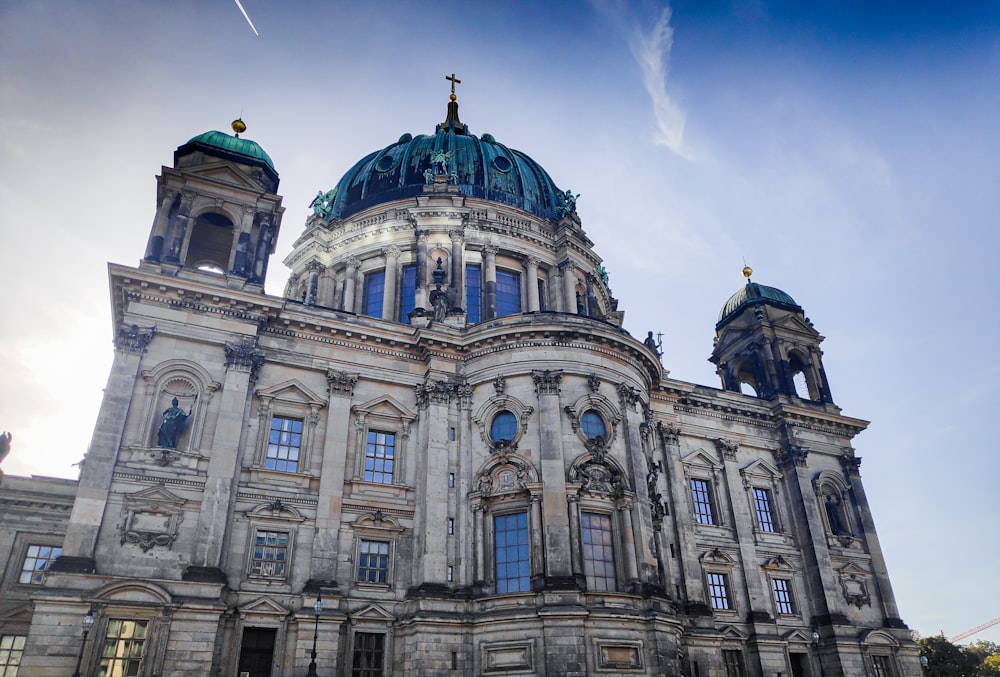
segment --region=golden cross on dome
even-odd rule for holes
[[[455,85],[461,83],[461,80],[456,77],[457,76],[453,73],[449,76],[445,76],[445,79],[451,81],[451,90],[450,99],[453,101],[457,99],[455,92]]]

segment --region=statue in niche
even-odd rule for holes
[[[433,320],[439,322],[444,320],[446,316],[448,308],[448,297],[447,293],[439,289],[438,289],[431,292],[431,302],[433,306]]]
[[[825,497],[825,506],[829,521],[831,530],[835,536],[852,536],[851,532],[847,529],[843,522],[840,507],[840,503],[835,496],[828,494]]]
[[[430,167],[424,170],[423,174],[425,185],[432,185],[433,183],[434,172]]]
[[[169,408],[164,411],[161,417],[161,422],[157,434],[157,447],[165,449],[176,449],[178,440],[186,427],[193,410],[193,405],[186,414],[178,405],[178,399],[174,397]]]

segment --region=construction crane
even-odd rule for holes
[[[952,637],[948,638],[948,642],[955,643],[972,636],[984,630],[994,626],[1000,624],[1000,616],[989,621]]]

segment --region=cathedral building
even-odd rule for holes
[[[423,675],[631,675],[708,677],[901,677],[921,674],[915,645],[900,619],[851,442],[867,422],[843,415],[833,399],[817,331],[791,295],[749,279],[721,306],[711,358],[720,376],[719,388],[670,379],[654,341],[637,339],[622,328],[624,313],[576,210],[576,198],[527,155],[461,123],[453,87],[445,120],[427,135],[404,136],[358,161],[331,190],[321,191],[286,263],[291,272],[283,298],[263,292],[283,215],[277,167],[237,120],[232,135],[211,130],[182,144],[157,178],[156,212],[139,266],[109,265],[116,352],[95,431],[78,482],[0,476],[0,541],[7,543],[0,601],[0,675],[171,676],[249,677]]]

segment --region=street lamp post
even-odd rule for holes
[[[318,594],[314,606],[314,632],[311,655],[311,661],[308,667],[307,677],[318,677],[317,672],[316,658],[317,654],[316,650],[318,630],[318,623],[323,607],[320,593]]]
[[[83,637],[79,651],[75,670],[73,673],[73,677],[80,677],[81,673],[80,670],[84,651],[88,634],[94,623],[93,609],[89,609],[87,613],[82,619]]]

